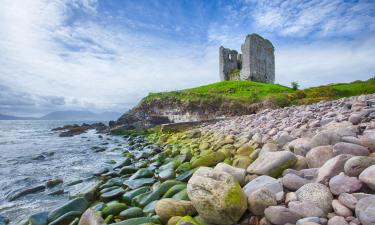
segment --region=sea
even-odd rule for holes
[[[106,167],[110,167],[111,163],[121,159],[121,150],[126,144],[125,140],[120,137],[99,134],[92,130],[86,133],[72,137],[59,137],[59,133],[51,131],[51,129],[69,124],[78,124],[94,122],[95,121],[61,121],[23,120],[0,120],[0,217],[4,217],[9,219],[11,224],[18,224],[31,214],[51,210],[69,200],[69,193],[92,183],[97,179],[92,175],[97,171]],[[62,179],[64,183],[55,187],[19,198],[10,202],[7,198],[16,192],[43,184],[52,179]],[[71,186],[67,186],[68,183],[77,180],[82,180],[83,182],[77,185]],[[64,193],[59,195],[49,195],[51,192],[64,189]],[[99,147],[107,150],[97,153],[94,149]]]

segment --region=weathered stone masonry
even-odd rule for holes
[[[244,43],[241,47],[242,54],[238,54],[238,52],[234,50],[228,49],[221,46],[219,50],[219,56],[220,76],[221,80],[245,80],[268,83],[274,83],[275,79],[275,67],[274,48],[272,44],[269,40],[263,38],[257,34],[252,34],[247,36]]]

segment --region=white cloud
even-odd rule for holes
[[[375,66],[374,62],[375,54],[375,38],[365,38],[360,40],[348,42],[338,42],[334,43],[328,42],[318,42],[306,45],[290,45],[277,49],[275,53],[276,57],[276,81],[287,86],[293,81],[298,81],[304,87],[314,86],[331,83],[348,82],[356,80],[365,80],[375,75]]]
[[[37,95],[63,96],[69,103],[69,99],[78,99],[83,103],[93,103],[97,109],[121,110],[134,104],[149,92],[153,91],[170,90],[190,87],[196,85],[217,81],[217,49],[209,46],[183,45],[179,43],[172,43],[131,32],[123,28],[93,21],[89,19],[71,24],[65,23],[74,9],[83,5],[89,18],[96,13],[95,8],[95,2],[89,1],[80,2],[76,1],[58,2],[54,3],[42,1],[28,1],[28,5],[23,4],[24,1],[9,1],[0,6],[0,33],[5,34],[0,36],[0,65],[0,82],[5,85]]]
[[[280,35],[285,36],[292,36],[303,37],[307,35],[330,36],[339,36],[345,34],[353,34],[353,32],[358,32],[362,30],[374,30],[375,26],[373,22],[375,18],[374,13],[374,2],[369,1],[349,2],[338,0],[320,0],[304,1],[288,0],[266,1],[248,0],[247,3],[253,7],[250,13],[255,22],[255,26],[257,30],[266,31],[270,33],[275,32]]]

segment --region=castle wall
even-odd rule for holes
[[[220,47],[220,80],[245,80],[268,83],[274,83],[275,79],[275,65],[274,48],[271,42],[267,40],[256,34],[252,34],[247,36],[244,43],[241,47],[242,54],[238,54],[236,51]],[[240,69],[239,77],[231,77],[229,73],[235,69]]]
[[[221,46],[219,49],[219,63],[220,77],[221,81],[226,80],[230,80],[230,75],[229,77],[230,72],[236,69],[240,69],[241,65],[241,54],[238,55],[237,51],[226,48],[225,48]]]

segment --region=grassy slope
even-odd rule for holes
[[[375,93],[375,79],[371,79],[367,81],[356,81],[351,83],[339,84],[333,84],[310,88],[303,90],[299,90],[295,91],[288,87],[276,84],[269,84],[246,81],[224,81],[194,88],[177,91],[154,93],[150,93],[146,98],[145,96],[144,101],[148,101],[156,99],[164,99],[169,98],[194,101],[237,101],[249,104],[261,101],[262,100],[269,100],[278,106],[283,106],[304,104],[308,104],[324,100],[336,99],[344,97],[366,94]]]

